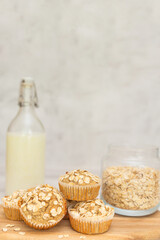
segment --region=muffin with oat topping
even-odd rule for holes
[[[22,197],[25,191],[23,190],[19,190],[15,192],[12,195],[3,197],[2,200],[2,204],[4,211],[5,214],[8,219],[13,220],[22,220],[20,216],[20,214],[19,205],[20,205],[22,201]]]
[[[97,196],[99,192],[101,182],[100,178],[85,170],[74,170],[70,172],[66,172],[66,174],[60,177],[59,180],[59,186],[60,190],[64,195],[67,200],[83,201],[95,199]]]
[[[59,222],[62,220],[66,213],[67,209],[66,205],[66,201],[58,190],[48,185],[41,185],[36,187],[30,191],[26,192],[23,197],[23,202],[20,208],[20,213],[23,219],[27,225],[36,229],[48,229],[54,226]]]
[[[73,229],[79,232],[87,234],[96,234],[106,232],[110,227],[114,214],[114,210],[113,208],[109,206],[104,204],[102,200],[98,199],[94,199],[96,200],[91,200],[84,202],[77,203],[74,207],[70,206],[68,210],[70,222]]]

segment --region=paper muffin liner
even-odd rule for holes
[[[97,217],[91,217],[81,218],[79,215],[78,217],[71,213],[70,208],[69,209],[69,217],[70,223],[73,229],[77,231],[78,232],[86,234],[96,234],[103,233],[109,230],[111,224],[113,219],[114,214],[114,210],[113,208],[109,216]]]
[[[59,187],[60,191],[61,191],[67,200],[83,201],[92,200],[96,198],[98,196],[100,187],[100,183],[95,184],[91,185],[82,185],[84,186],[76,185],[71,185],[67,183],[65,183],[59,180]]]
[[[8,206],[3,206],[4,212],[6,217],[11,220],[18,220],[16,221],[22,220],[20,213],[20,211],[18,207],[10,206],[6,207]]]
[[[21,208],[20,209],[20,213],[21,217],[26,224],[31,227],[35,229],[41,230],[45,230],[53,227],[59,223],[64,217],[67,211],[67,209],[66,200],[63,200],[64,207],[62,211],[61,216],[58,220],[53,222],[54,223],[50,223],[46,221],[46,223],[45,224],[41,223],[36,223],[31,220],[27,219],[27,217],[23,212]]]
[[[13,203],[7,203],[4,199],[3,197],[2,200],[2,206],[6,217],[11,220],[22,220],[20,213],[19,207],[17,202],[17,205]]]

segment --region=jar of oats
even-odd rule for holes
[[[108,154],[102,163],[102,197],[104,201],[114,207],[116,213],[119,214],[129,216],[143,216],[151,214],[158,210],[160,201],[160,161],[158,155],[158,148],[146,146],[141,148],[137,147],[123,146],[110,146],[108,150]]]

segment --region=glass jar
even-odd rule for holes
[[[19,189],[24,189],[36,186],[44,183],[44,174],[45,152],[45,130],[42,123],[37,116],[34,108],[38,106],[38,102],[37,95],[35,85],[33,80],[29,78],[25,78],[21,83],[20,87],[19,102],[19,110],[15,118],[11,122],[8,128],[7,132],[6,155],[6,195],[11,194],[15,191]]]
[[[127,216],[143,216],[151,214],[158,210],[160,201],[160,162],[158,156],[158,148],[149,146],[146,146],[141,148],[137,147],[123,146],[110,146],[108,150],[108,154],[106,158],[102,161],[102,190],[101,195],[104,201],[113,207],[114,207],[116,213]]]

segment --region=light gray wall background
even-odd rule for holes
[[[35,79],[39,98],[40,108],[36,111],[45,126],[47,134],[46,175],[46,181],[56,184],[56,178],[66,170],[76,168],[86,168],[98,174],[100,173],[101,158],[106,154],[108,143],[151,144],[160,145],[160,14],[160,0],[49,0],[0,0],[0,176],[1,174],[0,185],[4,190],[5,148],[5,139],[7,126],[18,110],[17,101],[20,81],[23,76],[31,76]]]

